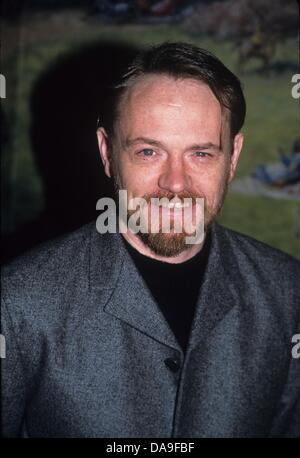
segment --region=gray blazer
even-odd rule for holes
[[[5,267],[2,274],[2,332],[6,339],[6,359],[2,360],[2,408],[4,436],[20,436],[25,425],[28,437],[142,437],[163,438],[300,436],[300,360],[292,357],[292,336],[300,332],[300,263],[293,258],[252,239],[214,224],[212,230],[212,245],[204,280],[197,305],[187,352],[184,356],[172,332],[125,249],[120,234],[98,235],[94,223],[31,251]]]

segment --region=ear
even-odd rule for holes
[[[109,157],[108,142],[108,137],[106,132],[104,128],[102,127],[101,127],[97,129],[97,133],[98,145],[101,159],[103,164],[104,170],[106,175],[111,178],[110,163]]]
[[[243,146],[244,136],[242,132],[239,132],[234,138],[233,147],[233,151],[231,152],[230,163],[230,168],[228,180],[228,183],[230,183],[234,177],[239,157]]]

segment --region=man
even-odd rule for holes
[[[3,427],[5,436],[65,437],[247,437],[300,436],[300,362],[292,348],[299,331],[300,297],[299,288],[300,266],[298,261],[255,240],[221,227],[215,221],[236,168],[243,141],[242,127],[245,115],[245,102],[239,81],[218,59],[206,51],[185,43],[165,43],[146,51],[134,62],[116,90],[110,115],[105,117],[97,132],[100,152],[106,174],[114,179],[116,191],[127,191],[127,204],[138,198],[144,199],[136,220],[146,231],[133,231],[130,225],[125,232],[99,234],[94,223],[26,254],[6,267],[3,274],[3,333],[6,339],[6,358],[3,362]],[[186,200],[189,223],[195,222],[194,231],[176,231]],[[204,233],[192,244],[185,243],[188,233],[193,235],[199,224]],[[197,199],[204,200],[204,215],[197,217]],[[156,214],[152,212],[159,198],[168,199]],[[163,217],[170,221],[169,231],[162,231]],[[130,206],[126,220],[136,215]],[[155,217],[159,231],[151,231]]]

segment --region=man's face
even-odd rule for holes
[[[225,123],[220,104],[208,86],[192,79],[184,79],[176,80],[170,77],[161,75],[149,75],[144,77],[129,90],[122,104],[120,118],[115,128],[113,171],[102,131],[99,141],[102,158],[108,175],[113,174],[118,188],[127,190],[128,198],[143,197],[149,202],[147,210],[150,217],[150,198],[161,197],[183,201],[183,197],[204,198],[205,212],[205,228],[209,226],[220,210],[226,193],[227,185],[232,178],[242,144],[241,133],[235,138],[233,151],[229,147],[229,124]],[[164,256],[176,256],[188,248],[184,241],[186,233],[176,234],[172,231],[168,234],[140,234],[141,239],[154,253]],[[173,209],[163,209],[173,221],[182,216]],[[194,204],[190,216],[195,219]]]

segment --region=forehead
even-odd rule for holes
[[[122,130],[131,130],[135,128],[144,129],[148,128],[155,129],[159,131],[166,128],[203,129],[215,130],[220,133],[222,110],[219,102],[209,87],[203,83],[191,78],[185,78],[177,79],[163,75],[148,75],[140,78],[128,90],[121,106],[120,121]]]

